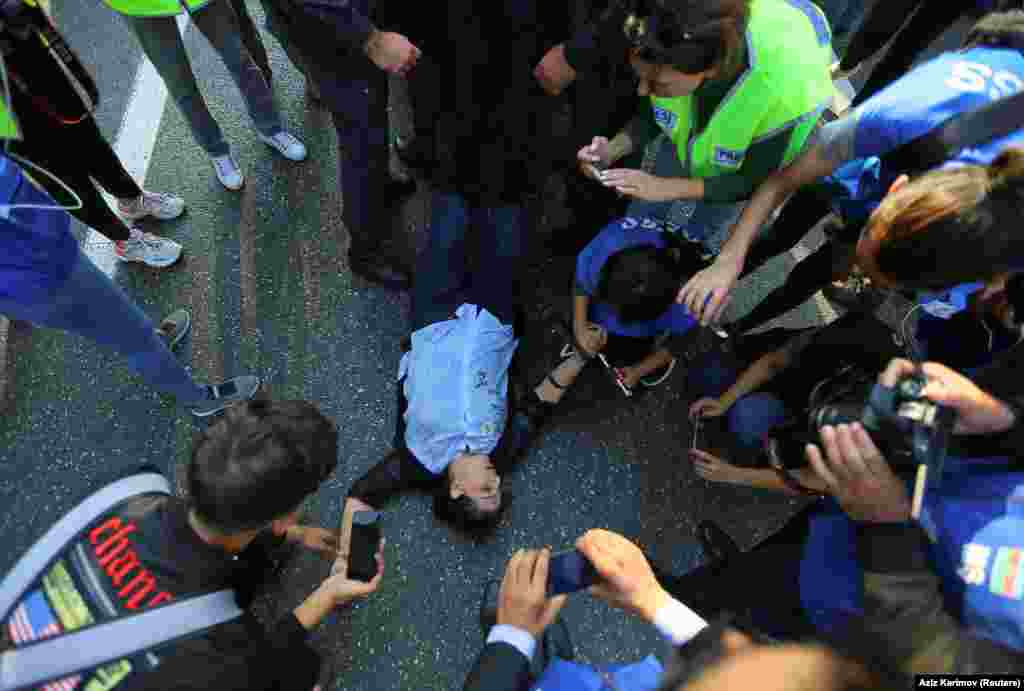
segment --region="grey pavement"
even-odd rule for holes
[[[289,127],[308,144],[309,161],[297,164],[281,160],[257,139],[228,73],[196,31],[185,36],[202,87],[248,178],[240,193],[223,190],[172,102],[167,104],[146,182],[148,189],[178,192],[189,202],[187,214],[157,229],[185,245],[185,258],[175,269],[160,271],[115,265],[114,279],[154,318],[181,305],[192,309],[194,329],[180,351],[198,379],[214,380],[246,371],[263,374],[270,397],[310,399],[336,421],[341,432],[339,469],[305,508],[309,522],[335,527],[347,487],[388,450],[395,423],[395,391],[400,339],[406,333],[407,297],[371,286],[351,274],[346,265],[335,137],[328,114],[305,103],[302,80],[272,38],[264,36],[275,69],[274,90]],[[712,486],[696,477],[685,456],[687,392],[685,373],[679,367],[668,384],[634,402],[624,401],[601,371],[587,371],[521,466],[506,480],[515,500],[495,540],[473,545],[435,522],[426,497],[409,495],[389,507],[385,520],[387,575],[378,595],[334,616],[313,638],[325,655],[324,685],[337,689],[459,689],[483,641],[475,620],[484,582],[499,577],[511,551],[521,546],[567,547],[589,527],[607,527],[636,539],[657,561],[681,573],[703,560],[693,530],[702,518],[718,519],[745,548],[774,531],[797,504],[767,492]],[[8,403],[0,423],[0,499],[7,550],[0,559],[3,573],[29,545],[105,475],[143,463],[154,463],[179,481],[199,422],[133,377],[119,358],[80,338],[37,329],[28,336],[16,329],[8,340],[0,336],[0,361],[10,361]],[[104,99],[97,118],[108,137],[117,132],[141,52],[123,24],[99,2],[53,1],[56,19],[97,78]],[[626,662],[664,649],[652,630],[580,595],[565,610],[582,659],[596,662]],[[288,570],[278,600],[261,603],[267,617],[294,606],[327,574],[328,564],[304,554]],[[562,343],[531,313],[523,348],[525,384],[534,383]],[[537,302],[566,305],[572,262],[556,261],[532,270]],[[794,260],[783,256],[747,280],[733,309],[742,314],[779,282]],[[422,242],[426,195],[422,187],[394,222],[409,230],[413,246]],[[786,317],[786,325],[806,325],[822,319],[815,301]],[[99,242],[88,252],[110,264],[110,248]],[[545,205],[557,215],[557,197]]]

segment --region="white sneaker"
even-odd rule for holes
[[[214,167],[218,179],[228,190],[239,190],[244,184],[244,176],[236,163],[230,153],[223,156],[212,157],[211,161]]]
[[[131,228],[131,239],[115,242],[115,255],[121,260],[127,262],[141,262],[148,266],[156,268],[165,268],[171,266],[180,258],[182,250],[181,245],[169,239],[142,232],[136,228]]]
[[[258,135],[261,140],[279,152],[285,158],[294,161],[301,161],[305,159],[307,155],[307,151],[303,143],[289,133],[283,130],[272,136]]]
[[[125,220],[133,222],[149,216],[162,220],[167,220],[176,218],[184,212],[186,202],[181,198],[172,194],[143,191],[142,195],[136,199],[128,200],[122,199],[118,201],[118,212]]]

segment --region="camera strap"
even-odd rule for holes
[[[170,642],[194,635],[241,616],[233,590],[227,589],[184,599],[142,612],[37,641],[0,653],[0,691],[31,688]],[[171,495],[170,483],[160,473],[144,472],[121,479],[104,487],[91,495],[64,516],[42,536],[15,565],[0,584],[0,621],[5,621],[39,577],[82,532],[103,515],[124,501],[140,495],[153,494]]]

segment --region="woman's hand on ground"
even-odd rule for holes
[[[697,449],[691,449],[689,452],[690,458],[694,465],[695,472],[702,478],[710,482],[733,484],[747,484],[745,480],[745,469],[729,463],[707,452]]]
[[[689,409],[689,414],[690,418],[705,417],[711,418],[723,416],[728,410],[728,407],[723,404],[718,398],[706,397],[693,402]]]

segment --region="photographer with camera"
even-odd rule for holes
[[[668,590],[691,597],[695,609],[707,619],[724,610],[747,614],[763,630],[779,635],[823,634],[876,640],[885,657],[909,672],[999,673],[1019,670],[1024,662],[1024,612],[1020,608],[1016,560],[1024,543],[1024,525],[1016,505],[1024,491],[1024,474],[1013,472],[1014,457],[945,458],[945,435],[1020,435],[1021,428],[1017,405],[991,396],[963,376],[936,362],[919,366],[897,358],[882,373],[859,422],[821,426],[818,443],[806,445],[806,459],[830,499],[807,507],[779,532],[750,551],[742,554],[720,530],[712,531],[716,561],[674,580]],[[893,426],[878,425],[884,395],[890,395],[890,420],[902,419],[903,444],[914,442],[914,460],[929,465],[927,493],[912,503],[906,480],[898,477],[880,448],[894,447]],[[741,588],[752,572],[764,575],[763,589]]]

